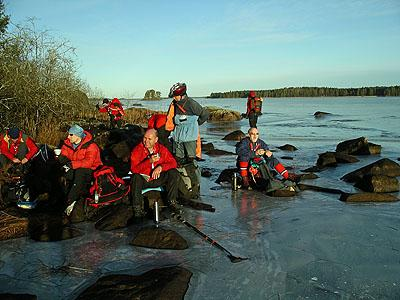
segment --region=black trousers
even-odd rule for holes
[[[254,112],[250,112],[248,117],[249,119],[249,124],[250,128],[257,128],[258,115]]]
[[[86,168],[80,168],[76,169],[70,169],[66,174],[66,179],[68,184],[67,193],[67,204],[71,204],[73,201],[77,201],[81,197],[89,193],[89,187],[93,177],[93,170]]]
[[[144,206],[144,202],[142,192],[142,190],[148,188],[164,186],[166,188],[167,196],[169,202],[175,204],[177,200],[178,194],[178,186],[179,172],[175,169],[171,169],[161,173],[159,178],[148,181],[145,180],[143,176],[137,173],[133,174],[131,184],[132,202],[133,210],[134,208],[135,217],[141,217],[145,215]]]

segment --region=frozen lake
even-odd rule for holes
[[[91,223],[75,225],[86,231],[84,236],[60,242],[45,243],[23,238],[0,242],[0,292],[28,293],[37,295],[39,299],[74,299],[87,287],[105,274],[139,274],[157,267],[179,265],[193,273],[185,299],[400,299],[400,203],[352,204],[340,202],[337,195],[305,191],[292,198],[273,198],[254,191],[232,191],[228,188],[218,188],[214,181],[223,169],[235,166],[235,156],[207,157],[200,165],[213,170],[213,178],[202,178],[201,200],[216,207],[215,213],[185,209],[185,218],[205,233],[216,240],[235,255],[250,258],[234,264],[221,252],[179,222],[172,220],[163,221],[161,226],[178,232],[189,242],[189,249],[182,251],[147,249],[128,245],[139,226],[108,232],[97,231]],[[294,160],[282,160],[283,164],[293,167],[295,172],[314,165],[320,152],[333,151],[340,141],[365,136],[370,142],[382,145],[382,155],[361,157],[358,163],[339,166],[319,173],[320,178],[307,183],[355,192],[354,187],[340,180],[342,175],[384,157],[397,161],[400,156],[400,98],[344,98],[288,98],[266,99],[263,106],[263,113],[258,122],[261,137],[273,148],[288,143],[300,149],[295,152],[275,151],[276,157],[293,156]],[[221,140],[227,133],[238,129],[247,132],[248,120],[228,123],[207,123],[201,127],[202,138],[220,149],[234,151],[234,143]],[[245,112],[246,99],[200,99],[195,100],[204,105],[217,106]],[[136,101],[152,109],[167,110],[169,99],[155,102]],[[324,111],[332,114],[316,120],[313,115],[315,111]],[[58,268],[65,265],[72,266],[66,273]]]

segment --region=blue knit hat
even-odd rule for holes
[[[75,124],[71,126],[68,132],[70,133],[68,134],[73,134],[81,138],[84,138],[85,136],[85,134],[83,128],[78,125]]]
[[[13,127],[8,130],[8,135],[9,135],[11,139],[17,139],[19,136],[20,132],[19,128],[15,127]]]

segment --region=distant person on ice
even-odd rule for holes
[[[121,127],[122,123],[122,118],[125,114],[124,110],[121,103],[118,98],[114,98],[111,102],[109,99],[105,98],[103,101],[103,105],[101,106],[100,107],[98,103],[96,106],[99,111],[99,112],[108,113],[110,120],[110,129],[119,128]]]
[[[250,91],[248,96],[247,105],[246,117],[249,119],[249,124],[250,128],[257,128],[257,126],[258,116],[261,115],[262,106],[263,98],[259,97],[257,97],[255,92],[254,91]]]
[[[275,158],[265,142],[259,138],[259,133],[257,128],[251,128],[247,131],[249,136],[241,140],[236,146],[236,152],[238,156],[237,161],[238,167],[240,170],[240,174],[242,178],[242,188],[247,189],[252,185],[254,186],[258,184],[259,179],[263,179],[265,184],[262,188],[269,189],[268,185],[269,185],[275,174],[282,179],[286,180],[291,177],[285,167]]]
[[[166,130],[172,131],[174,154],[179,164],[189,163],[196,159],[196,157],[201,159],[201,145],[199,131],[199,126],[206,122],[209,116],[209,112],[198,103],[187,95],[187,88],[185,83],[176,83],[170,88],[169,97],[173,99],[169,108],[167,116],[167,122],[165,126]]]

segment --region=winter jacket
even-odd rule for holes
[[[34,141],[28,136],[21,131],[20,130],[19,136],[15,143],[13,141],[8,135],[7,133],[4,135],[0,142],[0,153],[6,156],[8,159],[12,160],[17,157],[16,156],[20,147],[25,146],[26,146],[27,150],[27,154],[25,156],[26,159],[29,160],[37,153],[39,149],[38,148]]]
[[[165,114],[153,114],[148,121],[148,129],[158,129],[164,126],[165,126],[167,119],[167,115]]]
[[[99,108],[99,112],[102,112],[107,113],[114,116],[114,120],[117,121],[121,119],[125,114],[124,110],[122,107],[122,105],[118,98],[115,98],[105,106]]]
[[[249,97],[248,98],[247,105],[247,109],[246,114],[248,115],[252,113],[260,114],[262,109],[262,98],[256,97],[253,98]]]
[[[153,170],[158,166],[162,166],[162,172],[178,167],[176,161],[172,154],[169,152],[167,148],[159,143],[156,143],[154,146],[153,153],[150,153],[143,143],[139,143],[132,151],[131,156],[131,169],[132,173],[144,174],[150,176]],[[160,157],[158,161],[153,164],[149,161],[152,154],[156,154],[158,153]]]
[[[100,150],[96,143],[93,142],[92,136],[88,131],[84,131],[85,135],[78,147],[74,149],[71,143],[68,138],[64,142],[63,146],[61,148],[61,155],[65,156],[71,161],[73,169],[86,168],[94,170],[98,168],[102,163],[100,156]]]

